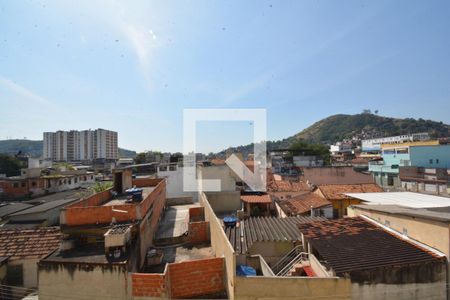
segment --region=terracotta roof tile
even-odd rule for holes
[[[248,203],[272,203],[272,201],[270,195],[265,194],[263,195],[241,195],[241,201]]]
[[[373,183],[369,184],[337,184],[323,185],[319,185],[318,188],[322,193],[326,199],[331,200],[338,200],[348,199],[352,198],[343,194],[346,193],[366,193],[383,192],[383,189],[377,185]]]
[[[314,208],[319,208],[325,206],[331,205],[331,202],[313,193],[308,193],[306,194],[297,196],[286,200],[280,201],[278,203],[284,212],[288,215],[296,215],[305,213],[310,211],[311,207]]]
[[[331,267],[339,275],[348,272],[374,269],[382,267],[398,266],[442,260],[442,258],[415,245],[397,237],[377,226],[359,217],[355,218],[347,218],[336,220],[330,220],[305,224],[298,224],[298,228],[303,234],[305,238],[321,256],[327,266]]]
[[[41,258],[59,247],[62,236],[59,227],[43,227],[45,228],[18,230],[0,230],[0,257],[9,257],[10,259],[33,258]]]

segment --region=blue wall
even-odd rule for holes
[[[437,145],[435,146],[430,146],[410,147],[410,151],[411,165],[413,166],[435,168],[450,168],[450,145]],[[433,161],[430,164],[430,158]],[[437,158],[438,162],[435,162]]]

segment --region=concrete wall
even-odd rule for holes
[[[414,284],[400,284],[396,285],[392,284],[364,284],[352,283],[352,299],[376,300],[383,299],[408,300],[437,299],[446,299],[446,290],[445,282],[438,282],[434,283]]]
[[[390,214],[382,212],[371,211],[354,207],[348,209],[350,217],[362,215],[366,216],[397,231],[397,232],[402,233],[406,232],[409,237],[436,249],[444,253],[448,257],[450,257],[450,236],[449,223],[441,222],[414,217]]]
[[[197,175],[198,179],[209,180],[220,180],[220,191],[236,191],[236,182],[235,178],[232,173],[231,169],[226,165],[214,165],[212,166],[201,166],[197,168]],[[203,190],[202,184],[198,189]]]
[[[235,295],[236,299],[248,300],[275,299],[287,299],[291,300],[298,299],[333,299],[338,300],[351,299],[351,284],[349,279],[337,278],[321,278],[299,277],[265,277],[259,276],[257,277],[236,277],[235,282]]]
[[[38,268],[37,264],[39,260],[40,259],[19,259],[17,260],[9,260],[7,264],[11,266],[16,265],[22,265],[23,273],[23,287],[32,288],[36,288],[38,285]]]
[[[175,165],[171,165],[167,166],[166,170],[160,170],[163,168],[161,167],[158,168],[158,172],[157,174],[158,178],[166,178],[167,185],[166,192],[166,198],[177,198],[188,197],[193,198],[196,202],[198,199],[198,192],[185,192],[183,186],[183,168]]]
[[[38,291],[40,300],[54,300],[66,298],[76,299],[80,300],[84,299],[88,300],[93,299],[127,299],[128,294],[126,265],[105,265],[87,264],[53,263],[42,261],[39,264],[39,280]]]
[[[241,209],[240,192],[236,191],[231,191],[227,192],[207,192],[206,194],[208,201],[212,208],[214,212],[220,213],[221,212],[233,212]]]
[[[274,241],[276,242],[269,241],[264,242],[256,242],[252,244],[248,251],[250,255],[257,255],[257,254],[261,255],[268,264],[272,265],[279,261],[285,254],[294,248],[294,243],[290,241]]]
[[[200,201],[204,208],[205,216],[205,220],[210,223],[210,233],[211,245],[215,253],[216,257],[225,257],[226,278],[226,282],[227,292],[230,299],[234,299],[234,282],[236,271],[236,258],[234,250],[223,230],[220,222],[217,218],[213,210],[208,201],[208,199],[205,193],[200,193]]]

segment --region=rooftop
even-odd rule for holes
[[[102,247],[77,247],[71,250],[63,251],[55,251],[48,256],[42,261],[47,262],[72,263],[95,264],[105,264],[118,263],[116,264],[126,263],[126,258],[122,261],[116,262],[109,262],[106,257],[105,253],[105,249]]]
[[[430,208],[415,208],[405,207],[397,205],[384,205],[351,205],[353,207],[364,210],[384,213],[394,215],[407,216],[412,217],[432,220],[442,222],[450,222],[450,204],[448,207]]]
[[[34,258],[38,259],[43,257],[59,247],[61,238],[61,233],[58,227],[43,227],[45,228],[18,230],[0,230],[0,257],[10,257],[10,259],[27,259]]]
[[[354,184],[369,183],[373,183],[372,175],[359,172],[355,171],[352,167],[309,167],[302,169],[303,173],[301,179],[306,182],[307,181],[311,184],[315,185],[330,184]]]
[[[0,205],[0,219],[4,218],[4,217],[14,213],[20,211],[24,210],[28,208],[33,207],[33,205],[24,203],[5,203]]]
[[[282,242],[287,241],[291,241],[293,242],[301,240],[301,234],[297,227],[298,224],[316,221],[322,221],[327,219],[320,217],[305,217],[297,216],[295,217],[280,218],[272,217],[251,217],[242,221],[236,227],[225,227],[224,230],[231,244],[237,253],[245,254],[250,247],[256,242],[275,241]]]
[[[347,199],[351,198],[344,193],[368,193],[383,192],[383,189],[374,183],[366,183],[364,184],[329,184],[319,185],[318,188],[322,193],[326,199],[331,200],[340,200]]]
[[[21,215],[39,213],[43,212],[60,207],[64,207],[66,205],[74,202],[78,200],[78,198],[70,198],[68,199],[62,199],[49,202],[31,207],[27,209],[19,211],[15,213],[11,214],[11,216],[17,216]]]
[[[387,205],[397,205],[406,207],[417,208],[442,207],[450,206],[450,198],[425,194],[409,192],[384,192],[382,193],[346,193],[346,195],[369,203],[365,204],[372,205],[382,204]]]
[[[435,254],[397,237],[377,226],[359,217],[355,218],[347,218],[336,220],[330,220],[297,225],[305,238],[319,254],[325,265],[332,268],[338,275],[347,272],[367,270],[383,267],[397,266],[442,260],[442,257]]]
[[[331,202],[313,193],[309,192],[309,193],[302,195],[297,196],[289,199],[278,201],[278,203],[284,212],[289,215],[296,215],[305,213],[309,212],[313,208],[319,208],[325,206],[331,205]]]
[[[56,193],[47,195],[45,196],[33,198],[34,199],[24,201],[21,203],[36,204],[45,203],[57,200],[73,198],[81,199],[84,196],[91,195],[92,193],[93,192],[89,189],[83,188],[77,188],[79,189],[70,190]]]
[[[248,203],[265,203],[269,204],[273,202],[272,201],[270,195],[266,194],[258,195],[255,194],[251,195],[240,195],[241,201]]]
[[[118,205],[129,204],[127,195],[119,195],[113,199],[111,199],[108,201],[102,204],[102,206],[114,206]],[[156,187],[142,187],[143,191],[142,196],[143,199],[146,199],[155,188]]]

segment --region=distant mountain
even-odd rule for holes
[[[331,144],[344,139],[350,139],[354,137],[361,139],[392,136],[420,132],[428,132],[433,138],[446,137],[450,137],[450,125],[439,122],[429,120],[408,118],[404,119],[385,117],[369,113],[364,113],[360,114],[352,115],[339,114],[328,117],[317,122],[298,133],[285,139],[277,141],[267,141],[267,150],[282,149],[289,148],[295,141],[304,140],[309,143],[318,143]],[[243,146],[233,147],[222,151],[217,154],[224,154],[228,151],[239,151],[245,155],[252,152],[252,144]]]
[[[0,153],[15,155],[20,151],[24,154],[29,155],[33,157],[39,157],[42,155],[43,147],[43,140],[28,140],[12,139],[10,140],[0,140]],[[118,152],[119,150],[119,157],[129,157],[134,158],[136,155],[136,151],[129,150],[125,149],[119,147]]]

